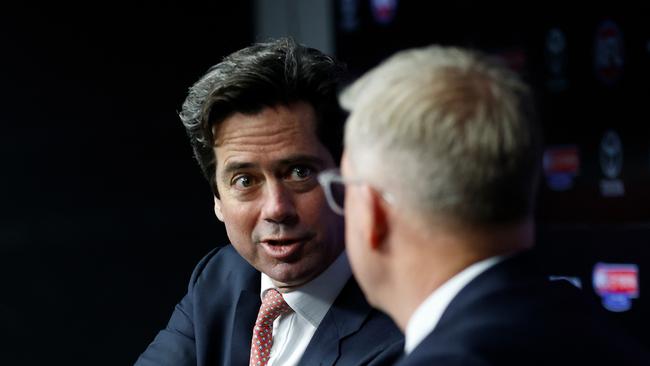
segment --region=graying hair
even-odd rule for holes
[[[340,97],[341,105],[350,112],[345,132],[345,147],[351,160],[364,176],[423,213],[433,215],[442,215],[478,224],[513,222],[530,216],[533,211],[540,160],[540,136],[534,111],[531,91],[517,75],[480,52],[450,47],[431,46],[399,52],[366,74],[344,91]]]

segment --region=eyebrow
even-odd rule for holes
[[[280,167],[284,167],[299,164],[309,164],[314,165],[319,168],[323,168],[326,164],[324,160],[318,157],[311,155],[300,154],[291,156],[273,163],[273,168],[276,169]],[[226,164],[223,170],[223,176],[226,177],[237,171],[244,170],[259,168],[259,164],[248,162],[240,162],[234,161]]]
[[[318,157],[311,155],[307,155],[301,154],[303,155],[297,155],[291,156],[287,158],[279,160],[275,165],[280,166],[280,167],[307,163],[315,166],[319,168],[323,168],[326,164],[324,160]]]
[[[224,166],[223,175],[226,176],[236,171],[253,168],[257,166],[257,164],[255,164],[248,162],[231,162],[229,163],[228,163]]]

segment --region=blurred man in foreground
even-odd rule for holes
[[[540,143],[529,89],[515,74],[480,54],[460,49],[433,46],[400,52],[363,76],[341,95],[341,104],[351,112],[345,132],[345,149],[341,167],[342,177],[331,171],[319,176],[334,210],[346,213],[346,244],[353,271],[370,303],[388,313],[405,333],[405,356],[398,365],[650,365],[646,353],[605,325],[597,310],[579,291],[563,281],[549,282],[536,266],[533,252],[533,207],[540,160]],[[336,196],[345,185],[344,208]]]

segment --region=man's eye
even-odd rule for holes
[[[290,174],[290,178],[291,180],[300,181],[305,180],[309,178],[313,175],[314,171],[310,167],[304,166],[297,166],[292,168]]]
[[[254,181],[252,177],[247,175],[239,175],[233,179],[232,183],[236,188],[241,189],[245,189],[251,187],[254,183]]]

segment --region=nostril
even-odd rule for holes
[[[286,215],[279,217],[269,217],[265,218],[265,221],[275,224],[282,225],[292,226],[298,223],[298,216],[295,214],[289,214],[291,215]]]

